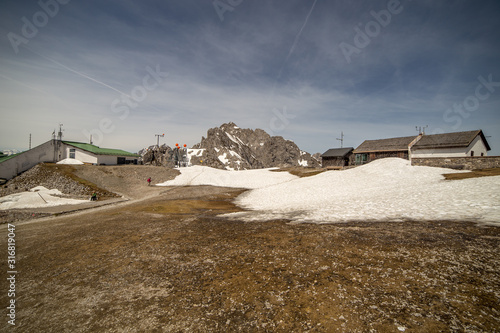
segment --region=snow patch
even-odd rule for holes
[[[187,149],[187,155],[188,163],[191,163],[191,158],[194,156],[199,157],[203,155],[203,152],[207,149],[196,149],[190,148],[192,149]]]
[[[237,156],[240,160],[242,159],[240,155],[237,153],[231,150],[229,152],[231,156]]]
[[[274,172],[269,170],[275,169],[263,169],[239,171],[230,171],[217,169],[204,166],[195,166],[187,168],[182,168],[178,171],[182,173],[174,179],[157,185],[158,186],[172,186],[195,185],[206,185],[221,186],[241,188],[255,189],[291,181],[299,178],[286,172]]]
[[[67,158],[55,163],[57,164],[74,165],[83,165],[84,163],[78,160],[71,158]]]
[[[50,190],[42,186],[37,186],[29,191],[25,192],[8,195],[9,196],[0,197],[0,210],[14,209],[31,208],[54,206],[72,204],[79,204],[89,202],[86,200],[81,200],[56,197],[63,193],[56,189],[52,189]]]
[[[230,161],[227,158],[227,153],[222,154],[224,155],[219,155],[218,158],[223,164],[226,164]]]
[[[307,167],[308,165],[308,164],[307,160],[298,160],[298,164],[303,167]]]
[[[225,133],[228,137],[230,140],[239,145],[240,144],[236,139],[234,136],[229,133],[225,132]],[[241,140],[240,141],[241,143]]]

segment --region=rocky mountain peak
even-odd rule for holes
[[[271,136],[263,130],[242,129],[233,122],[223,124],[219,127],[212,128],[207,131],[207,137],[202,137],[201,142],[193,146],[196,151],[196,156],[191,156],[191,163],[196,164],[207,165],[212,167],[233,170],[251,169],[273,167],[298,166],[310,166],[315,167],[319,166],[319,162],[308,153],[300,150],[299,148],[293,141],[287,140],[279,136]]]

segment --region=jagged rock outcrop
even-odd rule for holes
[[[191,150],[191,164],[195,164],[206,165],[212,167],[232,170],[253,169],[273,167],[302,166],[319,167],[320,163],[308,153],[301,150],[293,141],[287,140],[280,136],[271,136],[263,130],[242,129],[235,124],[231,122],[221,125],[220,127],[212,128],[207,131],[207,137],[202,137],[201,142],[193,146]]]
[[[172,148],[165,144],[164,144],[159,147],[155,145],[149,147],[141,150],[140,149],[139,153],[142,157],[143,164],[148,165],[163,166],[174,167],[174,152]]]

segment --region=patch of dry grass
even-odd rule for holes
[[[481,177],[494,176],[499,176],[500,174],[500,168],[489,168],[487,169],[482,169],[472,170],[471,172],[465,173],[459,173],[443,174],[446,180],[457,180],[464,179]]]
[[[316,175],[328,170],[325,169],[301,167],[286,167],[282,168],[276,169],[270,171],[279,172],[288,172],[293,175],[300,177],[307,177]]]

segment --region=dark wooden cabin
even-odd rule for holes
[[[352,153],[354,149],[352,146],[347,148],[342,148],[330,149],[321,155],[322,161],[322,167],[329,168],[327,167],[336,168],[341,168],[351,164],[350,162],[352,158]]]

